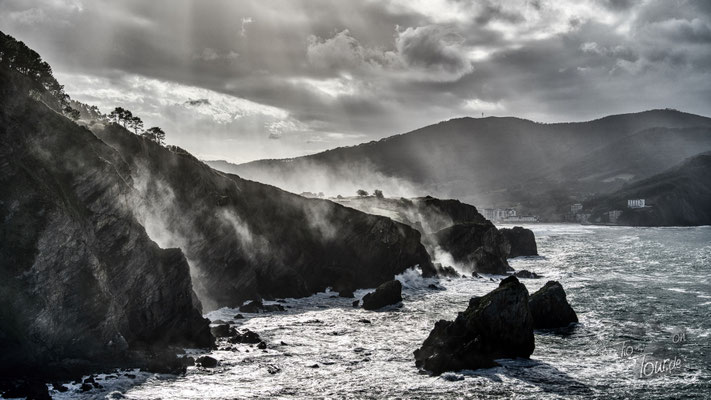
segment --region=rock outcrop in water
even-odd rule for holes
[[[512,228],[503,228],[499,230],[508,243],[510,247],[507,258],[513,258],[521,256],[537,256],[537,245],[533,231],[519,226],[516,226]]]
[[[439,320],[420,349],[414,352],[417,367],[438,375],[444,372],[492,367],[496,365],[494,360],[500,358],[513,358],[518,357],[527,358],[534,352],[533,318],[529,309],[529,298],[527,288],[514,277],[510,277],[503,280],[497,289],[482,297],[472,298],[467,309],[459,314],[454,321]]]
[[[470,223],[458,224],[441,230],[431,235],[428,240],[435,243],[443,250],[451,254],[454,261],[475,272],[497,274],[504,274],[512,270],[506,259],[509,249],[508,244],[497,228],[491,222],[487,221],[483,223]]]
[[[556,281],[548,281],[543,287],[530,296],[529,307],[534,320],[534,329],[549,329],[566,327],[572,323],[577,323],[578,319],[576,313],[567,301],[566,294],[561,284]]]
[[[366,214],[325,200],[303,198],[276,188],[213,170],[184,151],[170,150],[135,135],[112,123],[104,129],[94,129],[98,136],[117,150],[128,164],[141,195],[138,199],[141,217],[149,233],[162,237],[166,245],[180,247],[191,262],[194,288],[207,309],[228,306],[236,307],[246,300],[262,298],[304,297],[331,287],[336,291],[375,287],[418,264],[425,275],[435,275],[434,268],[416,230],[388,218]]]
[[[29,79],[0,67],[0,218],[3,222],[0,232],[0,378],[20,376],[48,377],[122,365],[149,366],[172,346],[210,347],[213,343],[207,320],[202,318],[199,304],[192,290],[188,264],[180,249],[162,249],[150,239],[129,208],[135,193],[129,167],[116,151],[88,131],[28,96],[30,89],[38,90]]]
[[[402,301],[402,284],[397,280],[393,280],[380,285],[375,291],[365,295],[362,300],[363,303],[362,307],[367,310],[374,310],[382,308],[386,306],[396,304]]]
[[[423,236],[423,243],[432,257],[443,250],[451,254],[454,261],[461,264],[460,267],[488,273],[504,274],[510,270],[506,259],[510,252],[510,243],[502,233],[497,232],[493,224],[480,214],[474,206],[451,199],[445,200],[429,196],[409,199],[383,198],[373,196],[335,199],[339,203],[365,212],[387,216],[418,230]],[[447,276],[458,275],[452,266],[446,265],[436,268],[438,276]],[[530,242],[521,241],[522,245],[528,246],[523,251],[530,251]],[[535,237],[532,244],[535,250]]]

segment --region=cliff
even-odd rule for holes
[[[96,127],[95,132],[102,140],[117,149],[130,168],[130,174],[140,195],[137,200],[139,218],[152,236],[165,246],[180,247],[191,263],[194,288],[208,310],[224,306],[238,306],[245,300],[259,298],[304,297],[331,287],[337,290],[375,287],[411,267],[419,265],[424,274],[434,274],[433,266],[416,230],[385,217],[370,215],[325,200],[309,199],[269,186],[213,170],[187,153],[177,148],[168,149],[131,133],[112,123],[104,128]]]
[[[115,151],[88,131],[28,96],[32,82],[16,73],[0,67],[0,217],[3,222],[0,229],[0,376],[5,378],[19,375],[46,376],[124,365],[146,365],[153,354],[177,346],[207,347],[213,344],[207,320],[202,318],[199,303],[193,293],[186,259],[179,249],[162,249],[150,239],[129,208],[134,194],[129,168]]]

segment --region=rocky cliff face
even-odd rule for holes
[[[200,306],[193,293],[186,259],[179,249],[162,249],[149,238],[130,210],[133,193],[130,170],[116,152],[88,131],[28,97],[28,84],[22,76],[0,69],[0,217],[3,221],[0,231],[0,376],[22,375],[30,371],[34,376],[110,366],[147,363],[148,353],[162,351],[171,346],[212,346],[207,320],[201,317]]]
[[[510,246],[508,242],[496,227],[490,221],[483,223],[468,223],[458,224],[441,230],[429,236],[427,240],[450,254],[455,262],[468,270],[482,273],[505,274],[512,269],[507,262]]]
[[[535,240],[535,236],[532,230],[518,226],[511,228],[503,228],[499,230],[509,244],[509,250],[507,258],[513,258],[521,256],[537,256],[537,245]]]
[[[421,348],[414,352],[417,366],[436,375],[446,371],[485,368],[496,365],[495,359],[520,357],[527,358],[533,353],[535,347],[533,331],[533,318],[529,309],[529,296],[526,287],[513,276],[502,281],[498,288],[484,296],[472,298],[467,309],[459,314],[454,321],[439,320]]]
[[[265,185],[213,170],[190,155],[176,148],[167,149],[137,136],[115,125],[110,125],[103,129],[95,129],[98,136],[117,150],[130,167],[130,174],[139,193],[139,217],[151,236],[167,247],[181,247],[191,264],[194,287],[198,295],[208,309],[224,306],[237,306],[247,299],[307,296],[330,287],[340,291],[379,286],[408,268],[419,265],[424,274],[434,275],[433,266],[416,230],[385,217],[370,215],[324,200],[308,199]]]
[[[531,242],[535,253],[535,238],[526,237],[520,240],[514,234],[509,241],[505,228],[499,231],[493,224],[480,214],[474,206],[451,199],[439,199],[429,196],[410,199],[378,198],[374,196],[336,199],[339,203],[365,212],[387,216],[410,226],[421,232],[423,236],[422,240],[433,259],[444,252],[451,255],[451,260],[458,264],[461,269],[486,273],[504,274],[511,270],[506,259],[512,251],[512,241],[517,247],[515,251],[530,252]],[[451,266],[445,264],[439,272],[441,274],[451,270]]]
[[[474,206],[452,199],[440,199],[429,196],[408,199],[404,198],[379,198],[371,195],[370,197],[358,197],[335,199],[337,203],[371,214],[387,216],[397,221],[408,225],[418,230],[421,234],[426,235],[456,224],[473,222],[478,223],[483,223],[487,221]]]

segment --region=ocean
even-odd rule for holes
[[[258,333],[268,344],[266,351],[242,344],[224,346],[208,354],[220,361],[216,369],[189,368],[185,376],[159,375],[133,371],[121,371],[113,378],[98,377],[104,388],[81,394],[74,390],[52,394],[57,398],[198,399],[307,398],[396,398],[417,399],[440,398],[511,398],[522,399],[571,398],[592,399],[627,398],[632,399],[711,398],[711,227],[679,228],[642,228],[574,225],[570,224],[537,224],[529,226],[535,233],[540,256],[509,260],[515,270],[526,269],[545,276],[540,279],[521,279],[531,294],[550,280],[560,281],[581,323],[565,331],[535,332],[536,349],[530,359],[499,360],[500,366],[483,370],[451,372],[435,378],[416,370],[413,354],[439,319],[454,319],[472,296],[486,294],[497,286],[499,277],[444,279],[423,279],[413,270],[396,277],[403,282],[404,305],[375,312],[352,308],[352,299],[334,297],[336,293],[328,292],[301,299],[286,299],[287,312],[244,315],[246,319],[232,320],[239,310],[222,308],[206,315],[212,320],[232,321],[238,329],[249,329]],[[369,290],[358,290],[355,297],[362,297]],[[433,282],[445,290],[428,289]],[[129,380],[127,373],[137,376]],[[188,350],[194,356],[200,352]]]

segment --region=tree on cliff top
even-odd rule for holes
[[[162,145],[164,143],[165,137],[165,133],[161,128],[157,127],[151,127],[142,134],[143,137]]]

